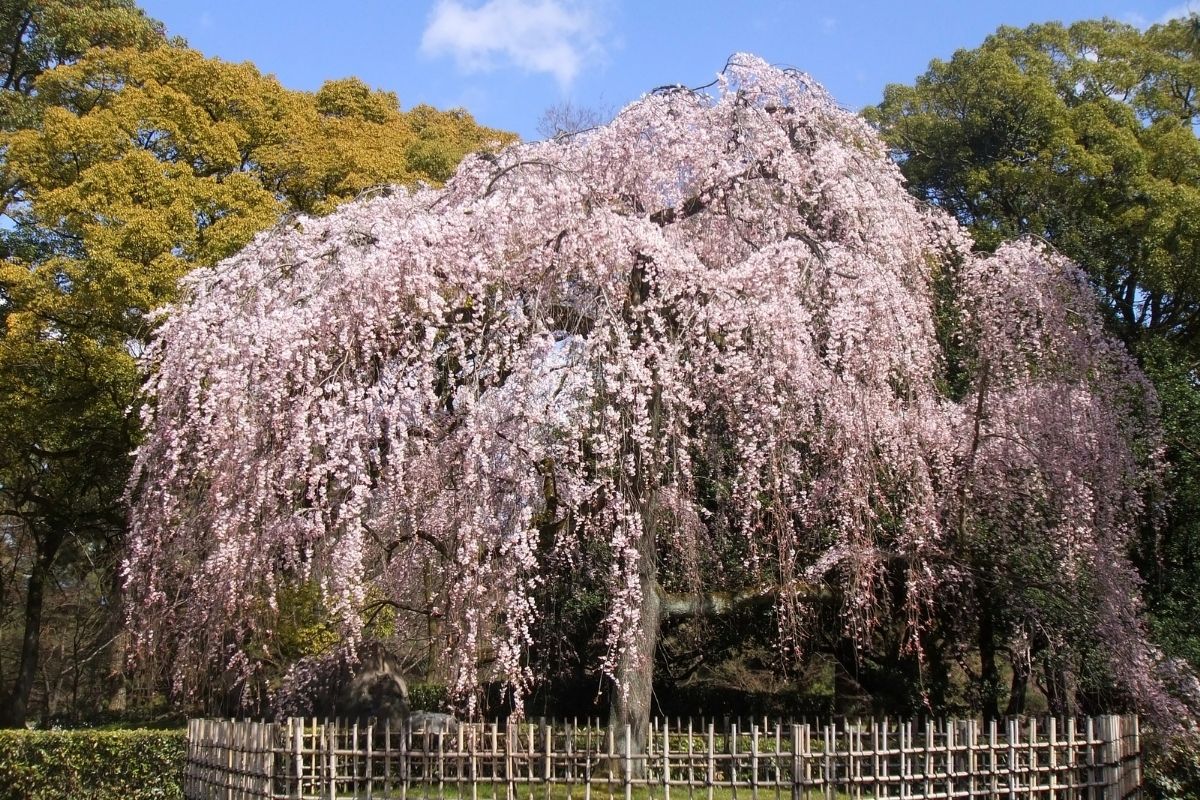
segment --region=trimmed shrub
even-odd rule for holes
[[[450,697],[447,687],[441,684],[431,683],[414,683],[408,687],[408,698],[411,711],[445,712],[448,708]]]
[[[182,780],[186,754],[185,731],[119,730],[60,730],[42,731],[0,730],[0,800],[130,800],[182,798]]]

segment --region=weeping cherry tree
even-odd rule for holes
[[[259,664],[250,645],[269,634],[281,586],[314,582],[348,652],[361,643],[365,616],[386,605],[400,630],[437,616],[453,692],[469,703],[486,680],[506,684],[518,710],[535,680],[528,657],[540,588],[564,569],[587,570],[605,590],[603,672],[611,678],[613,719],[640,727],[649,713],[656,638],[664,613],[703,594],[716,542],[737,542],[745,591],[773,602],[782,658],[801,655],[812,627],[814,595],[836,596],[844,636],[866,643],[883,622],[902,626],[905,648],[920,657],[941,605],[978,595],[979,542],[1041,542],[1093,633],[1109,649],[1114,682],[1153,711],[1171,710],[1138,617],[1137,580],[1124,552],[1155,474],[1154,395],[1126,354],[1105,337],[1092,292],[1072,265],[1035,242],[1014,242],[983,258],[951,217],[912,200],[874,132],[803,75],[739,54],[707,92],[671,87],[654,91],[596,130],[468,158],[443,189],[399,190],[349,204],[327,218],[301,218],[259,237],[239,255],[187,277],[183,301],[168,309],[148,361],[147,439],[136,456],[126,583],[141,653],[168,655],[181,694],[215,669],[252,679]],[[1021,610],[1031,627],[1045,622],[1033,606]]]

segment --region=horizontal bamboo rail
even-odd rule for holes
[[[1122,800],[1140,798],[1142,777],[1137,717],[1108,715],[1082,719],[1012,719],[984,724],[976,720],[900,721],[887,720],[841,721],[831,724],[654,720],[641,748],[629,728],[614,730],[591,720],[460,724],[449,734],[424,733],[393,722],[359,723],[295,718],[279,723],[202,719],[189,721],[185,794],[186,798],[330,800],[341,798],[476,800],[752,800],[816,800],[1000,798],[1030,800]]]

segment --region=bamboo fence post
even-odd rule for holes
[[[988,796],[993,798],[998,797],[998,793],[997,740],[997,723],[995,719],[991,719],[988,724],[988,783],[989,787]]]
[[[1053,800],[1057,797],[1059,780],[1058,769],[1058,754],[1057,719],[1052,716],[1047,719],[1048,761],[1048,777],[1049,799]]]
[[[553,751],[553,730],[547,724],[543,717],[540,722],[543,741],[543,779],[545,783],[545,788],[546,800],[550,800],[550,788],[553,775],[552,753]]]
[[[572,723],[565,723],[566,731],[564,740],[565,758],[565,769],[564,776],[566,780],[568,788],[568,797],[572,794],[575,778],[575,756],[574,738],[578,727],[576,718],[572,718]]]
[[[189,720],[188,725],[187,754],[188,761],[185,766],[184,789],[186,796],[193,798],[197,793],[196,769],[201,759],[199,743],[201,720]]]
[[[351,791],[357,796],[360,774],[359,768],[358,745],[358,723],[354,721],[349,728],[350,734],[350,773]]]
[[[727,771],[727,775],[730,780],[730,793],[733,797],[733,800],[737,800],[738,792],[738,723],[734,722],[728,729],[727,742],[730,753],[730,767]]]
[[[1085,729],[1086,742],[1087,788],[1086,793],[1088,800],[1095,800],[1096,793],[1095,740],[1095,729],[1093,718],[1087,717]]]
[[[824,796],[827,800],[835,800],[833,751],[835,746],[834,739],[830,725],[826,723],[823,728],[824,736],[823,782]]]
[[[1140,737],[1140,720],[1139,716],[1135,714],[1132,719],[1134,756],[1133,777],[1135,791],[1140,799],[1143,776],[1142,770],[1143,766],[1142,751]]]
[[[492,800],[498,800],[497,795],[497,789],[498,777],[497,772],[502,766],[502,761],[499,754],[498,724],[494,722],[491,724],[490,751],[489,759],[492,793]]]
[[[528,797],[532,799],[533,792],[532,783],[535,772],[534,760],[535,736],[533,722],[527,723],[528,745],[525,755],[525,768],[524,773],[527,793]]]
[[[801,796],[801,766],[800,745],[801,727],[797,724],[793,723],[791,726],[791,759],[792,763],[791,768],[791,800],[800,800]]]
[[[669,742],[670,730],[669,719],[666,719],[663,727],[662,740],[662,772],[663,794],[664,800],[670,800],[671,779],[670,770],[670,746]]]
[[[773,763],[774,767],[773,774],[774,792],[775,800],[781,800],[782,766],[783,751],[782,740],[781,724],[776,721],[775,728],[775,745]]]
[[[437,753],[436,751],[437,777],[437,795],[440,800],[445,797],[445,752],[444,731],[440,730],[436,732]],[[428,727],[425,736],[428,737]]]
[[[958,775],[957,762],[957,740],[958,726],[956,721],[943,719],[942,724],[945,750],[944,773],[944,793],[946,797],[953,797],[957,789],[957,779]]]
[[[715,754],[715,723],[710,720],[707,733],[706,793],[708,800],[713,800],[715,779],[716,779]]]
[[[200,719],[197,725],[196,768],[193,774],[193,782],[198,790],[207,791],[208,787],[207,772],[209,764],[209,753],[207,749],[205,737],[207,733],[207,719]]]
[[[937,728],[935,722],[931,719],[925,719],[922,743],[922,757],[923,767],[922,772],[923,790],[928,797],[933,793],[936,774],[936,746]]]
[[[694,726],[692,718],[688,717],[687,744],[687,776],[688,796],[689,800],[693,800],[694,794]]]
[[[373,800],[374,794],[374,746],[373,735],[376,721],[372,718],[368,720],[365,730],[366,743],[365,741],[366,753],[363,773],[366,789],[366,800]]]
[[[615,741],[615,726],[611,724],[602,729],[604,732],[605,752],[604,763],[607,765],[606,770],[607,776],[606,787],[610,800],[612,797],[612,786],[614,778],[613,770],[617,768],[616,762]]]
[[[1116,761],[1116,723],[1118,718],[1112,715],[1102,715],[1101,720],[1104,743],[1102,747],[1104,765],[1103,769],[1104,775],[1103,779],[1104,783],[1103,790],[1106,796],[1109,794],[1110,790],[1117,789],[1117,774],[1116,769],[1113,765]]]
[[[881,746],[880,737],[880,728],[877,720],[872,717],[870,721],[871,734],[871,785],[873,797],[879,797],[881,787],[880,782],[880,750]]]
[[[399,730],[400,742],[399,764],[400,772],[399,776],[401,800],[407,800],[408,790],[411,773],[411,756],[410,752],[411,738],[411,722],[406,719],[401,725]]]
[[[517,723],[510,720],[506,726],[505,748],[504,759],[504,768],[506,787],[506,800],[515,800],[516,793],[515,788],[513,770],[513,758],[512,751],[516,728]]]
[[[978,747],[979,741],[977,720],[971,719],[968,723],[967,733],[968,739],[968,751],[967,766],[969,775],[968,782],[968,797],[972,800],[977,797],[978,783]]]
[[[885,716],[880,726],[881,738],[883,750],[880,766],[880,772],[877,784],[881,786],[883,791],[887,791],[891,781],[891,757],[893,753],[890,741],[891,735],[890,718]]]
[[[857,722],[853,727],[846,718],[843,722],[845,738],[847,749],[847,759],[846,780],[848,784],[846,793],[854,800],[861,800],[861,792],[858,777],[861,771],[860,755],[858,746],[859,742],[856,740],[857,730]]]
[[[196,726],[193,727],[191,721],[188,721],[187,762],[187,768],[184,773],[187,787],[191,787],[191,791],[194,795],[203,784],[199,777],[204,767],[205,754],[200,743],[204,725],[204,720],[196,720]]]
[[[758,770],[759,766],[758,762],[759,748],[759,729],[757,721],[751,721],[750,782],[751,796],[752,800],[758,800]]]
[[[624,764],[623,774],[624,794],[625,800],[631,800],[632,794],[632,753],[631,749],[632,743],[631,741],[632,727],[629,723],[625,725],[623,748]]]
[[[1037,796],[1041,788],[1041,773],[1038,767],[1038,728],[1036,718],[1030,717],[1028,727],[1028,737],[1027,784],[1029,788],[1028,797],[1032,800]]]
[[[1007,786],[1008,790],[1007,795],[1010,800],[1016,800],[1016,788],[1015,784],[1017,780],[1016,748],[1019,741],[1019,730],[1014,719],[1006,719],[1007,755],[1007,765],[1008,769]]]
[[[805,782],[805,796],[806,800],[810,794],[810,790],[815,780],[813,774],[814,768],[812,750],[812,728],[806,723],[803,727],[803,737],[802,741],[803,745],[804,762],[803,767]]]
[[[541,734],[543,738],[544,751],[543,756],[543,779],[548,782],[552,776],[552,767],[551,760],[552,744],[550,731],[544,718],[540,719]]]
[[[392,741],[391,720],[390,716],[384,720],[384,758],[383,762],[384,776],[383,780],[385,797],[391,800],[393,794],[392,771]]]
[[[225,791],[225,796],[226,800],[232,800],[232,778],[234,762],[234,755],[233,748],[230,741],[228,721],[223,720],[220,724],[218,731],[219,743],[225,751],[225,759],[226,769],[221,782]]]
[[[1078,760],[1076,738],[1077,740],[1076,721],[1074,717],[1067,718],[1067,740],[1066,759],[1068,768],[1067,777],[1068,784],[1067,788],[1071,790],[1078,788]]]
[[[326,756],[327,766],[328,800],[336,800],[337,760],[335,750],[336,720],[331,724],[327,718],[324,725],[324,731],[327,751]]]

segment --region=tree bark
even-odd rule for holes
[[[617,677],[618,685],[612,688],[609,725],[613,730],[618,753],[623,757],[618,759],[620,774],[624,775],[625,734],[627,725],[630,733],[627,751],[634,757],[630,767],[630,777],[637,778],[644,776],[646,766],[644,757],[647,747],[647,739],[653,696],[654,659],[662,617],[662,601],[657,579],[653,525],[646,524],[639,545],[640,560],[638,573],[642,599],[639,615],[640,633],[635,642],[622,656],[618,664]]]
[[[1012,661],[1013,672],[1009,697],[1006,709],[1006,716],[1019,716],[1025,713],[1028,683],[1031,675],[1031,666],[1027,650],[1025,654],[1014,654]]]
[[[1069,668],[1058,663],[1050,655],[1044,659],[1044,675],[1045,681],[1044,688],[1050,713],[1056,716],[1063,717],[1074,716],[1077,710],[1074,677]]]
[[[40,552],[31,572],[27,586],[25,609],[25,626],[19,664],[14,685],[5,698],[3,706],[0,710],[0,728],[17,728],[25,726],[28,710],[28,703],[38,667],[45,588],[57,547]]]
[[[981,662],[980,685],[981,709],[986,722],[999,718],[1000,677],[997,662],[997,655],[995,609],[986,587],[981,585],[977,589],[977,599],[979,606],[978,644]]]

